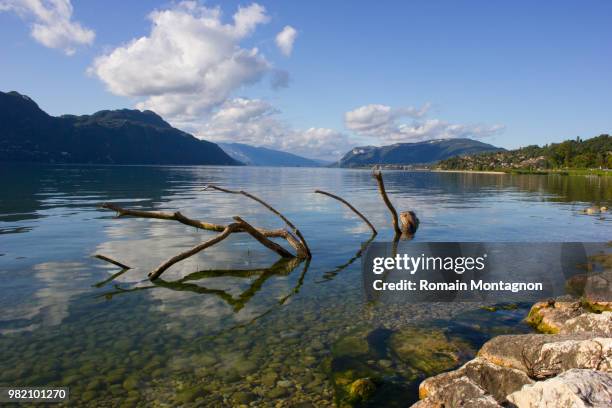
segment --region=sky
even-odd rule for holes
[[[353,147],[466,136],[506,148],[555,142],[578,136],[585,138],[612,132],[612,2],[605,0],[577,1],[380,1],[269,1],[247,2],[225,1],[140,1],[0,0],[0,91],[14,90],[32,97],[49,114],[89,114],[102,109],[132,108],[153,110],[175,126],[207,140],[240,142],[282,150],[313,158],[335,160]]]

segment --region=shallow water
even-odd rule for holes
[[[127,406],[239,406],[331,406],[339,387],[333,365],[339,361],[335,346],[356,333],[368,337],[368,369],[380,369],[395,384],[411,384],[385,393],[387,406],[416,399],[414,372],[389,349],[389,335],[409,327],[442,329],[449,339],[456,338],[467,345],[466,359],[488,338],[499,333],[529,330],[520,323],[528,305],[519,305],[519,309],[486,312],[474,304],[432,304],[383,307],[363,301],[358,253],[361,243],[369,238],[369,229],[347,209],[334,200],[311,192],[317,188],[343,196],[369,217],[379,230],[378,241],[391,239],[390,221],[369,172],[360,170],[244,167],[46,166],[1,165],[0,170],[0,311],[0,386],[69,385],[72,405]],[[609,205],[612,200],[611,178],[589,177],[402,172],[385,172],[386,187],[398,210],[414,209],[422,222],[415,240],[430,241],[608,241],[612,235],[612,215],[585,215],[579,210],[592,205]],[[275,265],[276,256],[247,237],[237,235],[173,267],[154,285],[145,279],[147,272],[169,257],[214,235],[169,221],[120,218],[95,206],[107,200],[126,207],[183,212],[186,216],[224,224],[237,214],[253,225],[275,228],[283,226],[278,218],[248,198],[201,189],[210,183],[251,192],[271,203],[298,226],[310,244],[314,256],[310,263]],[[102,253],[134,268],[109,280],[120,269],[91,257]]]

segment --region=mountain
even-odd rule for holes
[[[237,143],[217,143],[223,150],[234,159],[246,164],[256,166],[274,166],[297,167],[321,167],[321,162],[285,152],[261,147],[257,147],[245,144]]]
[[[438,168],[450,170],[526,170],[591,169],[597,168],[606,169],[612,169],[612,137],[606,134],[584,140],[580,138],[542,146],[532,145],[518,149],[494,153],[482,154],[451,158],[440,162]]]
[[[455,139],[442,139],[411,143],[399,143],[391,145],[379,147],[371,146],[357,147],[345,154],[334,166],[341,167],[357,167],[377,165],[400,165],[427,164],[436,162],[450,157],[483,152],[500,151],[504,149],[475,140],[464,138],[459,138]]]
[[[0,93],[0,161],[58,163],[127,164],[165,164],[198,165],[202,164],[231,165],[241,164],[229,156],[216,144],[198,139],[191,135],[173,127],[152,111],[127,110],[105,110],[89,115],[66,115],[54,117],[41,110],[32,99],[16,92]]]

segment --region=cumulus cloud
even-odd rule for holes
[[[292,26],[286,25],[282,31],[278,33],[275,40],[278,47],[282,53],[286,56],[290,56],[292,52],[294,43],[298,33]]]
[[[66,55],[74,55],[77,46],[93,44],[95,36],[94,31],[84,27],[79,23],[72,20],[73,8],[70,0],[0,0],[0,11],[13,11],[23,19],[31,23],[31,36],[37,41],[48,48],[61,49]]]
[[[372,137],[383,143],[409,142],[436,139],[459,138],[481,138],[491,136],[498,133],[504,129],[504,125],[494,125],[454,124],[438,119],[424,119],[430,108],[430,104],[426,104],[420,108],[411,107],[401,108],[394,108],[385,105],[369,104],[345,113],[344,119],[346,128],[361,136]],[[408,119],[410,123],[405,123],[404,119]]]
[[[346,134],[327,128],[311,128],[304,130],[295,129],[278,118],[280,112],[269,103],[258,99],[236,98],[227,101],[212,115],[209,121],[197,133],[200,137],[214,141],[232,141],[282,150],[308,157],[335,160],[353,146]]]
[[[265,8],[255,3],[245,7],[239,7],[229,23],[224,23],[220,7],[209,8],[192,1],[178,3],[170,9],[153,11],[149,16],[152,24],[149,35],[131,41],[96,59],[88,71],[103,81],[111,92],[117,95],[146,98],[136,106],[140,109],[150,109],[180,125],[197,119],[225,101],[233,91],[245,85],[257,82],[272,68],[270,64],[257,48],[241,48],[240,42],[251,35],[258,26],[269,21]]]

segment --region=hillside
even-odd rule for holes
[[[533,145],[514,150],[461,157],[456,157],[441,161],[438,165],[440,169],[451,170],[521,170],[576,169],[612,169],[612,139],[609,135],[605,134],[587,140],[577,139],[541,146]]]
[[[318,167],[322,164],[314,160],[309,159],[293,154],[281,151],[238,143],[217,143],[223,150],[234,159],[246,164],[256,166],[274,166],[297,167]]]
[[[41,110],[33,100],[16,92],[0,93],[0,161],[24,162],[64,163],[121,164],[168,164],[199,165],[203,164],[232,165],[241,164],[229,156],[216,144],[198,139],[189,134],[174,128],[155,113],[150,111],[128,110],[102,111],[89,115],[78,116],[72,115],[54,117]]]
[[[371,146],[361,147],[357,147],[345,154],[339,162],[334,165],[339,167],[358,167],[376,165],[399,165],[430,164],[454,156],[470,154],[491,151],[501,151],[502,149],[495,146],[471,139],[462,138],[460,139],[443,139],[412,143],[399,143],[391,145],[379,147]]]

